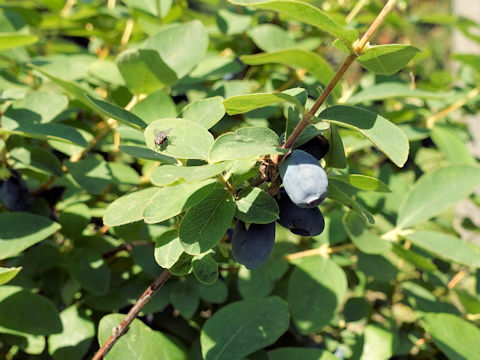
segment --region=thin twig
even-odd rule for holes
[[[162,287],[165,282],[171,277],[171,273],[165,269],[145,291],[140,297],[119,325],[115,326],[112,330],[112,333],[107,340],[96,353],[92,359],[93,360],[100,360],[104,358],[109,351],[122,335],[126,333],[130,325],[142,309],[156,293],[158,289]]]
[[[318,248],[311,249],[290,254],[284,257],[288,261],[300,258],[319,255],[323,257],[328,258],[330,254],[335,253],[342,251],[352,249],[357,247],[354,243],[349,243],[347,244],[341,245],[334,247],[330,248],[327,244],[323,245]]]
[[[80,160],[84,156],[101,140],[113,129],[117,127],[118,123],[114,118],[110,118],[105,121],[105,126],[95,137],[95,138],[90,141],[86,148],[82,150],[82,151],[71,156],[70,159],[71,162],[76,162]],[[139,98],[137,95],[134,95],[130,101],[125,107],[126,110],[131,110],[137,102]]]
[[[346,17],[345,20],[347,24],[351,22],[358,14],[363,7],[368,1],[369,0],[359,0],[351,11]]]
[[[139,246],[151,245],[152,247],[154,244],[154,242],[143,240],[139,240],[141,241],[137,241],[129,243],[124,243],[102,254],[103,259],[104,258],[108,258],[124,250],[130,252],[134,247]]]
[[[439,120],[445,117],[454,111],[460,108],[466,104],[472,99],[476,97],[480,92],[480,87],[475,87],[463,98],[450,105],[444,109],[428,118],[426,121],[426,127],[430,129],[433,128],[434,124]]]
[[[398,0],[389,0],[361,39],[355,42],[353,46],[353,53],[348,56],[333,78],[319,97],[308,113],[305,114],[300,122],[286,141],[282,147],[283,148],[288,148],[292,146],[299,135],[307,126],[311,117],[314,116],[317,111],[330,94],[341,78],[346,71],[358,56],[363,52],[365,47],[383,22],[388,14],[394,7],[397,1]]]
[[[448,282],[447,287],[449,289],[450,289],[454,288],[467,273],[465,270],[461,270]]]

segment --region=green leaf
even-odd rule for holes
[[[87,226],[90,222],[91,218],[90,211],[89,207],[84,203],[73,203],[75,204],[65,207],[58,217],[58,220],[62,227],[62,233],[67,237],[74,239],[81,237],[83,231]]]
[[[143,214],[145,222],[151,224],[161,222],[179,214],[202,201],[205,197],[213,191],[217,183],[212,179],[194,183],[182,183],[162,188],[149,200],[144,209]]]
[[[358,202],[353,199],[345,193],[338,187],[332,182],[329,183],[328,198],[332,199],[342,205],[343,205],[361,215],[363,219],[367,221],[372,225],[375,221],[371,213]]]
[[[0,285],[7,283],[15,277],[22,269],[22,267],[18,267],[4,268],[0,267]]]
[[[368,70],[378,74],[387,75],[391,75],[404,68],[420,49],[413,46],[398,44],[390,44],[386,45],[369,46],[367,51],[356,59],[360,64]]]
[[[477,326],[466,321],[453,314],[441,313],[429,313],[424,316],[421,322],[426,331],[429,333],[436,346],[451,360],[478,359],[480,352],[480,344],[478,340],[480,337],[480,331]]]
[[[222,135],[217,138],[210,151],[210,161],[217,162],[227,160],[232,160],[248,158],[270,154],[284,154],[289,150],[280,148],[280,141],[278,135],[270,129],[261,127],[240,128],[233,133],[231,132]]]
[[[82,360],[86,354],[95,335],[95,326],[85,310],[72,305],[61,312],[60,317],[63,325],[63,329],[61,333],[52,335],[48,337],[48,351],[54,360]]]
[[[287,261],[281,258],[277,259],[271,257],[267,262],[254,269],[250,270],[243,266],[239,268],[238,277],[238,290],[244,299],[253,298],[263,298],[268,296],[274,288],[276,281],[282,278],[283,275],[287,272],[289,267]]]
[[[0,287],[0,326],[13,330],[19,331],[35,335],[47,335],[62,332],[62,324],[58,313],[55,306],[50,300],[45,297],[35,294],[16,286],[4,285]]]
[[[468,245],[460,239],[456,237],[439,232],[424,230],[403,235],[414,244],[447,261],[453,261],[467,266],[480,267],[480,248],[478,248],[476,252],[472,247],[476,245]]]
[[[325,350],[316,349],[312,348],[290,347],[280,347],[282,348],[277,348],[268,352],[268,360],[290,360],[294,359],[311,360],[338,360],[338,358],[333,354]]]
[[[330,130],[329,149],[325,159],[329,167],[344,169],[347,165],[347,162],[343,142],[338,130],[338,126],[334,125],[335,124],[330,124]]]
[[[132,113],[122,108],[104,101],[86,95],[88,99],[103,111],[110,116],[119,121],[125,124],[138,130],[142,130],[146,128],[147,124],[141,119]]]
[[[188,254],[195,255],[201,254],[215,247],[230,226],[235,212],[235,202],[231,193],[222,186],[217,184],[217,187],[203,200],[188,211],[180,223],[179,232],[180,239],[185,250]]]
[[[100,195],[106,190],[106,188],[112,184],[113,180],[112,174],[107,162],[103,160],[100,156],[91,156],[76,162],[64,161],[68,171],[79,185],[91,194]]]
[[[184,251],[184,249],[179,239],[177,230],[171,230],[163,233],[155,242],[155,248],[154,253],[155,261],[163,268],[167,269],[173,266],[177,262]]]
[[[11,213],[0,213],[0,259],[5,259],[15,255],[50,236],[60,229],[60,225],[44,217],[37,215],[21,212],[15,212]]]
[[[204,255],[200,255],[193,258],[192,263],[193,271],[196,277],[201,283],[209,285],[213,284],[218,278],[218,264],[209,253]]]
[[[240,359],[275,342],[289,327],[289,315],[287,303],[278,297],[270,297],[263,299],[251,299],[235,302],[223,307],[205,322],[200,336],[203,358],[207,360],[233,360]]]
[[[28,34],[24,34],[12,32],[2,32],[0,35],[0,52],[5,50],[30,45],[35,43],[38,41],[38,37],[34,35]]]
[[[250,36],[255,44],[262,50],[267,52],[271,52],[284,49],[297,47],[295,40],[290,37],[287,32],[277,25],[264,23],[254,27],[246,33]]]
[[[303,110],[303,106],[296,97],[284,92],[278,93],[260,93],[240,95],[233,96],[226,99],[223,102],[226,112],[230,115],[240,114],[281,102],[289,102],[294,104]]]
[[[232,4],[257,8],[261,9],[277,11],[290,17],[305,23],[316,27],[321,30],[329,33],[341,39],[347,43],[349,47],[358,37],[357,31],[345,28],[337,23],[325,13],[312,5],[305,2],[298,1],[276,0],[229,0]]]
[[[244,32],[249,27],[252,20],[252,15],[244,15],[237,13],[231,12],[225,9],[221,9],[217,12],[217,16],[216,18],[218,27],[223,34],[229,35],[240,34]]]
[[[288,299],[294,323],[300,332],[305,335],[318,331],[328,324],[335,316],[337,311],[343,302],[347,289],[347,282],[345,274],[341,268],[333,261],[319,256],[305,257],[295,263],[296,266],[290,277],[288,287]]]
[[[267,224],[277,220],[279,211],[277,203],[271,196],[259,188],[250,188],[242,190],[238,195],[238,199],[236,201],[236,209],[235,216],[239,219],[247,223]]]
[[[213,135],[200,125],[192,121],[178,118],[167,118],[154,121],[146,127],[144,134],[147,146],[151,149],[157,151],[161,154],[183,159],[196,159],[207,160],[210,149],[214,143]],[[160,132],[165,131],[167,138],[165,143],[160,146],[155,145],[156,132]]]
[[[387,192],[391,192],[387,185],[378,179],[368,176],[356,174],[350,174],[346,175],[333,175],[328,177],[330,178],[342,182],[363,191]]]
[[[185,282],[178,282],[173,290],[170,294],[170,298],[173,306],[184,318],[188,320],[192,318],[196,311],[199,305],[199,295],[196,287],[194,281],[195,281],[192,277],[188,277]]]
[[[128,331],[117,341],[108,354],[105,359],[107,360],[124,359],[149,360],[157,358],[167,360],[188,360],[186,351],[180,344],[180,342],[158,331],[153,330],[138,319],[134,319],[130,325]],[[105,343],[107,339],[111,334],[113,328],[119,324],[124,319],[125,315],[119,314],[111,314],[103,317],[100,321],[98,331],[98,341],[101,345]]]
[[[409,143],[407,138],[403,131],[386,119],[381,116],[366,110],[354,107],[341,105],[337,105],[328,108],[321,112],[318,117],[319,119],[355,130],[367,138],[399,167],[403,166],[408,158],[409,150]]]
[[[443,152],[450,162],[451,164],[466,165],[477,165],[477,162],[471,153],[466,143],[456,135],[453,128],[449,128],[445,126],[435,126],[430,133],[430,137],[438,148]]]
[[[143,48],[148,49],[156,50],[168,66],[175,71],[179,80],[186,75],[202,60],[206,53],[208,45],[208,35],[202,23],[197,20],[191,22],[179,24],[172,24],[164,27],[156,34],[148,38],[144,44]]]
[[[130,223],[142,220],[145,207],[152,198],[160,189],[154,187],[139,190],[129,193],[118,198],[107,207],[103,219],[103,224],[110,226],[116,226]]]
[[[189,104],[182,110],[181,117],[192,121],[197,123],[202,126],[206,129],[209,129],[222,119],[225,114],[225,108],[223,104],[223,98],[219,96],[208,98],[195,101]]]
[[[392,244],[392,252],[399,257],[409,262],[420,269],[427,271],[433,271],[437,270],[436,265],[429,259],[412,251],[407,250],[400,246],[396,244]]]
[[[30,111],[41,116],[39,123],[48,123],[50,122],[67,108],[69,100],[66,96],[57,92],[49,91],[30,91],[23,99],[16,101],[12,104],[12,108],[19,110],[21,109]]]
[[[30,111],[22,109],[14,109],[10,107],[3,115],[2,120],[2,127],[0,127],[0,133],[8,133],[28,137],[41,139],[56,140],[85,147],[88,145],[85,134],[78,129],[72,126],[56,123],[40,123],[36,121],[37,115]]]
[[[229,162],[221,162],[223,163],[195,166],[184,166],[166,165],[156,168],[152,173],[150,179],[153,184],[159,186],[164,186],[169,185],[181,179],[187,182],[193,182],[205,180],[214,176],[224,171],[229,166]]]
[[[463,165],[454,165],[448,167],[442,168],[422,176],[414,185],[404,200],[399,212],[397,220],[397,228],[404,229],[413,226],[429,219],[439,214],[470,194],[480,182],[480,169],[471,166]]]
[[[128,88],[135,94],[151,93],[167,85],[170,86],[179,81],[174,71],[166,64],[157,51],[146,49],[130,49],[121,53],[117,58],[117,66]]]
[[[99,252],[89,248],[76,247],[66,256],[65,263],[71,275],[82,287],[91,292],[98,295],[103,295],[107,293],[110,283],[110,269]]]
[[[149,124],[155,120],[163,118],[171,118],[177,116],[177,112],[175,104],[170,96],[166,94],[164,90],[159,90],[150,94],[144,99],[135,105],[132,109],[132,113],[136,115],[140,118],[146,123]]]
[[[288,49],[286,50],[279,50],[271,52],[252,55],[241,56],[240,59],[245,63],[249,65],[261,65],[271,63],[281,64],[300,69],[304,69],[312,76],[320,82],[325,85],[331,81],[335,74],[333,70],[326,60],[318,54],[306,50],[296,49]],[[336,95],[340,95],[340,89],[336,87]]]
[[[23,147],[17,147],[12,149],[9,153],[9,158],[10,158],[18,162],[17,166],[21,168],[21,164],[30,169],[59,177],[63,176],[62,166],[58,158],[49,151],[39,146],[24,145]]]
[[[375,324],[369,324],[365,327],[364,334],[364,338],[363,351],[360,360],[383,359],[390,359],[395,351],[397,343],[397,335],[391,330],[385,329],[385,328]]]
[[[29,65],[34,69],[44,75],[52,81],[61,87],[66,93],[82,103],[85,106],[96,113],[103,115],[97,107],[88,100],[84,95],[87,94],[93,97],[96,95],[89,88],[85,88],[73,82],[64,80],[57,77],[48,72],[42,68],[34,65]]]
[[[225,281],[221,279],[216,279],[218,280],[211,285],[206,285],[196,281],[196,285],[200,298],[208,302],[218,304],[225,302],[228,296],[228,289]]]
[[[350,97],[346,102],[350,104],[365,103],[365,102],[383,100],[392,98],[409,97],[425,99],[445,99],[452,96],[454,92],[436,92],[418,89],[411,89],[409,85],[407,84],[395,82],[386,82],[384,83],[376,84],[361,91]]]
[[[391,247],[390,243],[369,230],[365,222],[361,216],[353,212],[349,212],[344,218],[343,221],[346,231],[352,241],[359,249],[359,250],[368,254],[381,254],[389,251]]]

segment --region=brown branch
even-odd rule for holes
[[[389,0],[361,39],[357,41],[353,44],[353,53],[348,56],[333,78],[319,97],[308,113],[303,116],[301,121],[294,130],[281,148],[288,148],[292,146],[296,139],[309,123],[310,118],[314,115],[332,91],[346,71],[354,61],[364,50],[364,48],[383,22],[388,14],[396,4],[397,0]]]
[[[328,258],[329,254],[351,249],[356,248],[356,245],[353,243],[349,243],[337,246],[332,248],[328,247],[328,243],[317,248],[311,249],[290,254],[284,257],[288,261],[300,258],[319,255]]]
[[[465,270],[461,270],[448,282],[447,287],[449,289],[450,289],[454,288],[467,273]]]
[[[171,277],[171,273],[166,268],[145,291],[140,297],[119,325],[115,326],[112,330],[112,333],[107,340],[96,353],[92,359],[93,360],[100,360],[104,358],[109,351],[111,349],[121,336],[125,334],[131,324],[138,314],[154,295],[158,289],[162,287],[165,282]]]
[[[156,243],[149,241],[143,241],[142,240],[138,241],[129,243],[124,243],[102,254],[102,258],[107,258],[112,256],[116,254],[121,251],[125,250],[129,252],[135,247],[138,246],[152,245],[152,246]]]

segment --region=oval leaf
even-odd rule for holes
[[[411,189],[400,208],[397,220],[397,228],[408,228],[427,220],[439,214],[460,200],[468,196],[480,182],[480,169],[470,166],[455,165],[436,170],[421,177]]]
[[[289,49],[285,50],[279,50],[273,52],[242,56],[239,58],[245,63],[251,65],[260,65],[272,63],[288,65],[290,67],[305,69],[309,74],[325,85],[328,84],[335,74],[333,70],[326,60],[318,54],[306,50],[296,49]]]
[[[167,85],[174,85],[178,80],[174,71],[166,64],[157,51],[148,49],[130,49],[121,53],[117,58],[117,66],[129,90],[136,94],[151,93]]]
[[[357,31],[345,28],[337,23],[325,13],[312,5],[305,2],[288,0],[229,0],[232,4],[276,11],[310,25],[314,26],[343,40],[350,47],[352,42],[358,38],[358,34]]]
[[[387,45],[369,46],[367,51],[357,58],[357,61],[368,70],[378,74],[387,75],[391,75],[404,68],[420,49],[413,46],[398,44],[389,44]]]
[[[281,149],[279,143],[279,138],[277,134],[268,128],[255,127],[249,128],[242,128],[232,133],[226,133],[217,138],[210,152],[210,157],[211,161],[216,162],[227,160],[233,160],[245,158],[250,158],[270,154],[283,154],[287,152],[287,149]]]
[[[291,310],[293,321],[301,333],[306,335],[319,330],[330,323],[342,303],[347,291],[347,282],[345,274],[341,268],[333,261],[319,256],[307,257],[298,262],[290,277],[288,288],[288,300]]]
[[[184,249],[179,239],[177,230],[171,230],[164,233],[156,240],[155,245],[154,256],[157,263],[163,268],[170,268],[177,262],[184,251]]]
[[[160,189],[153,187],[144,189],[129,193],[118,198],[107,207],[103,219],[104,224],[110,226],[116,226],[135,222],[143,219],[143,215],[145,207],[152,198]]]
[[[47,335],[62,332],[62,324],[59,315],[55,306],[50,300],[45,297],[35,294],[16,286],[4,285],[0,287],[0,326],[10,329],[36,335]]]
[[[248,188],[240,192],[236,201],[236,209],[235,216],[239,219],[247,223],[268,224],[278,219],[279,210],[276,201],[269,195],[259,188]]]
[[[194,257],[192,263],[193,271],[196,277],[201,283],[209,285],[213,284],[218,278],[218,265],[211,255],[207,254],[202,256]]]
[[[431,231],[418,231],[416,232],[403,235],[415,245],[428,251],[443,259],[456,262],[468,266],[472,266],[478,268],[480,267],[480,247],[476,252],[470,247],[476,245],[468,245],[458,238],[456,237],[439,232]]]
[[[150,37],[144,44],[143,48],[148,49],[156,50],[168,66],[175,71],[179,79],[188,74],[205,56],[208,45],[208,36],[204,26],[200,21],[196,20],[189,23],[177,24],[172,24],[163,28],[156,34]]]
[[[155,359],[174,360],[187,360],[188,358],[185,349],[176,341],[158,331],[154,331],[137,318],[130,324],[128,332],[123,335],[116,343],[105,359],[124,359],[147,360]],[[125,315],[117,314],[111,314],[104,317],[100,320],[98,331],[98,341],[100,345],[104,344],[107,339],[111,334],[113,328],[119,324],[124,319]]]
[[[252,110],[264,107],[281,102],[289,102],[294,104],[303,109],[303,106],[296,97],[283,92],[281,93],[262,93],[239,95],[230,97],[224,100],[223,103],[228,114],[231,115],[239,114],[248,112]]]
[[[478,327],[460,318],[456,315],[444,313],[430,313],[423,316],[422,324],[425,329],[430,335],[433,341],[438,347],[448,358],[453,360],[468,359],[477,359],[480,352],[480,343],[478,340],[480,337],[480,331]]]
[[[42,216],[20,212],[4,213],[0,214],[0,259],[5,259],[17,254],[31,246],[45,239],[60,229],[60,225]]]
[[[367,225],[360,215],[353,212],[350,212],[344,217],[343,222],[347,233],[355,245],[363,252],[370,254],[378,254],[386,252],[390,250],[391,244],[387,241],[381,238],[372,232],[368,230]]]
[[[144,121],[137,116],[130,112],[122,108],[104,101],[86,95],[89,100],[107,114],[117,120],[127,125],[136,129],[141,130],[145,129],[147,125]]]
[[[211,193],[216,185],[215,180],[211,179],[195,183],[183,183],[167,187],[161,189],[152,197],[144,208],[143,215],[145,222],[151,224],[161,222],[177,215],[195,205],[204,199],[207,195]]]
[[[223,98],[219,96],[214,97],[195,101],[189,104],[182,110],[181,117],[192,121],[197,123],[202,126],[206,129],[209,129],[222,119],[225,114],[225,108],[223,104]]]
[[[235,202],[231,193],[219,184],[205,199],[189,210],[180,223],[179,232],[180,239],[185,250],[188,254],[197,255],[204,253],[214,247],[224,235],[231,224],[235,210]]]
[[[84,310],[74,305],[62,311],[60,317],[63,325],[63,329],[61,333],[49,336],[48,341],[49,354],[53,357],[54,360],[79,360],[83,359],[88,350],[95,335],[95,325]]]
[[[213,135],[200,125],[189,120],[177,118],[167,118],[154,121],[146,128],[144,134],[147,146],[151,149],[165,155],[183,159],[196,159],[207,160],[210,149],[214,143]],[[155,144],[155,140],[159,132],[163,132],[168,137],[161,146]]]
[[[155,168],[151,175],[151,181],[154,185],[161,186],[165,186],[173,183],[181,179],[187,182],[194,182],[208,179],[220,173],[226,169],[229,164],[226,162],[221,163],[196,166],[182,166],[166,165]]]
[[[203,358],[207,360],[237,360],[275,342],[289,327],[289,315],[287,303],[278,297],[270,297],[263,299],[250,299],[236,302],[223,307],[210,318],[205,323],[200,336]]]
[[[21,271],[22,267],[14,267],[10,268],[0,268],[0,285],[4,284],[10,281],[11,280]]]
[[[409,152],[409,143],[407,137],[400,128],[381,116],[366,110],[354,107],[341,105],[337,105],[328,108],[319,114],[318,118],[328,122],[355,130],[367,138],[381,151],[394,162],[397,166],[402,167],[406,162]]]

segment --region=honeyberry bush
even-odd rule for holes
[[[388,1],[395,6],[368,45],[358,47],[358,40],[380,13],[384,2],[255,0],[210,1],[0,1],[1,202],[0,230],[0,357],[7,359],[91,359],[143,293],[162,272],[168,278],[105,357],[109,359],[387,359],[392,358],[479,359],[480,257],[476,219],[456,216],[454,204],[469,197],[472,210],[478,210],[480,198],[473,192],[480,182],[478,161],[466,145],[471,137],[463,119],[477,111],[480,56],[469,54],[451,54],[446,40],[454,27],[476,42],[479,23],[449,15],[447,1]],[[276,223],[284,194],[277,169],[289,161],[290,150],[318,140],[327,152],[318,163],[328,174],[328,197],[310,210],[323,214],[325,230],[303,215],[298,219],[318,227],[299,236]],[[241,266],[231,255],[235,236],[247,241],[244,251],[254,265],[234,253]],[[354,62],[333,89],[327,86],[349,56]],[[303,190],[313,180],[293,172],[293,189]],[[308,113],[321,93],[329,95],[312,117]],[[303,118],[310,120],[299,136],[290,136]],[[274,241],[260,229],[267,226],[275,232]],[[455,72],[445,70],[457,63]]]

